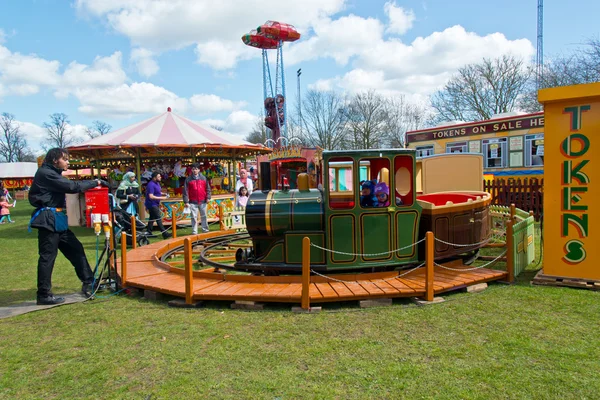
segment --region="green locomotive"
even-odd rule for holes
[[[252,241],[252,249],[238,254],[234,268],[249,271],[299,271],[301,267],[301,242],[307,236],[315,246],[311,247],[311,268],[321,272],[388,269],[420,263],[423,258],[423,243],[417,244],[429,229],[443,241],[436,243],[436,259],[445,259],[476,250],[483,238],[489,237],[489,194],[469,191],[418,194],[417,177],[418,173],[415,150],[410,149],[389,149],[385,150],[324,151],[321,167],[322,188],[309,189],[307,176],[303,173],[298,176],[296,189],[280,190],[257,190],[252,193],[246,206],[246,226]]]

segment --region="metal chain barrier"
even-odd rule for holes
[[[502,252],[499,256],[487,263],[480,266],[465,269],[461,268],[453,268],[442,265],[435,262],[434,263],[435,266],[448,270],[461,272],[462,271],[470,271],[480,269],[488,266],[494,263],[507,254],[507,251]]]
[[[413,243],[404,247],[392,250],[386,252],[376,253],[365,254],[357,253],[350,253],[332,250],[330,249],[324,248],[315,244],[311,241],[310,245],[321,250],[337,254],[353,256],[365,256],[370,257],[390,254],[404,250],[415,246],[424,241],[425,241],[425,237],[415,243]]]
[[[458,244],[447,242],[441,239],[435,238],[435,240],[439,242],[450,246],[459,247],[468,247],[477,246],[488,243],[492,238],[492,236],[491,236],[478,243],[468,244]]]
[[[385,282],[389,281],[405,276],[421,267],[425,265],[425,261],[423,263],[413,268],[395,276],[388,278],[384,279],[380,279],[372,281],[350,281],[337,279],[332,277],[321,274],[311,269],[311,273],[329,280],[336,282],[342,283],[365,284],[376,284],[380,282]]]

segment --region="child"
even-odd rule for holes
[[[374,190],[376,182],[375,180],[360,181],[361,186],[361,190],[360,205],[363,207],[377,207],[377,199],[374,193]]]
[[[238,193],[237,203],[236,206],[241,207],[246,207],[248,199],[248,192],[247,187],[243,186],[239,188]]]
[[[1,206],[0,215],[0,224],[4,224],[5,223],[5,219],[7,219],[9,223],[13,223],[16,221],[12,221],[10,217],[10,212],[7,207],[14,207],[16,202],[16,200],[13,204],[9,204],[6,200],[6,196],[2,195],[1,197],[0,195],[0,208]]]
[[[387,207],[390,205],[389,196],[389,188],[387,184],[383,182],[379,182],[375,187],[375,191],[374,191],[376,198],[377,196],[378,203],[375,207]]]

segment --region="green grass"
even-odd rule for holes
[[[5,399],[148,399],[221,398],[244,399],[383,398],[500,399],[597,399],[600,392],[600,331],[598,327],[600,293],[566,288],[534,287],[528,284],[534,272],[529,270],[513,286],[493,284],[481,294],[446,294],[446,303],[420,307],[403,300],[395,300],[392,307],[362,310],[354,303],[325,305],[321,314],[292,314],[287,306],[268,305],[263,312],[230,311],[227,303],[209,303],[205,309],[171,309],[163,302],[151,302],[138,297],[114,296],[0,320],[0,398]],[[35,298],[37,247],[36,233],[27,234],[26,226],[31,209],[22,201],[13,213],[16,224],[0,225],[2,253],[0,260],[0,306]],[[81,287],[70,264],[59,254],[53,280],[56,293],[76,292]],[[74,229],[86,248],[91,262],[95,256],[95,237],[88,229]]]

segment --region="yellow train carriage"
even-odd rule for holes
[[[499,115],[495,118],[483,121],[467,123],[453,124],[420,130],[407,132],[407,139],[408,147],[417,150],[417,157],[424,157],[437,154],[452,153],[477,153],[483,155],[484,179],[534,178],[543,178],[544,150],[544,112],[530,114],[522,114],[512,113]]]

